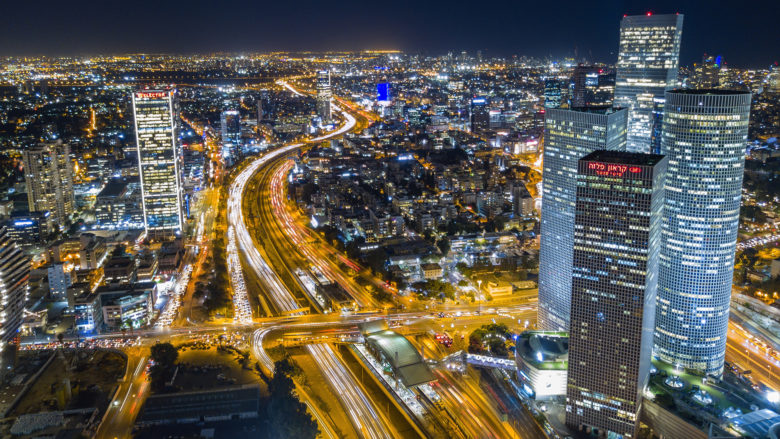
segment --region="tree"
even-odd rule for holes
[[[385,263],[387,256],[384,250],[380,248],[372,250],[364,257],[366,263],[371,269],[374,274],[381,273],[385,273]]]
[[[149,374],[151,379],[152,387],[158,390],[162,389],[172,374],[175,363],[178,357],[178,350],[170,343],[157,343],[151,347],[151,353],[150,357],[154,363],[150,369]]]
[[[494,219],[494,223],[495,231],[499,232],[503,230],[505,226],[506,222],[506,221],[503,217],[497,217]]]
[[[448,253],[450,249],[451,245],[450,241],[448,237],[442,237],[437,243],[437,245],[443,255],[446,256]]]
[[[306,405],[299,401],[295,393],[295,385],[289,375],[294,371],[294,367],[286,358],[275,363],[274,376],[269,382],[270,401],[266,408],[269,424],[268,438],[315,438],[318,433],[318,427],[316,422],[307,411]]]

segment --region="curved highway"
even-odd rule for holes
[[[238,245],[247,262],[265,288],[268,295],[277,309],[284,313],[295,314],[301,307],[261,253],[247,228],[242,202],[243,195],[249,181],[261,168],[279,156],[290,153],[304,144],[296,143],[274,150],[253,161],[235,178],[229,190],[228,209],[228,222],[233,228]],[[393,437],[388,421],[363,392],[356,379],[342,363],[338,356],[329,346],[317,345],[309,345],[307,349],[332,387],[339,396],[356,429],[365,437],[376,438],[388,438]],[[357,123],[355,118],[334,104],[333,109],[341,113],[346,121],[338,130],[308,141],[316,142],[339,136],[353,129]],[[294,93],[301,94],[286,83],[280,83]],[[257,358],[267,365],[268,358]]]

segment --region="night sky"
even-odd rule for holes
[[[157,53],[260,52],[276,50],[339,50],[392,49],[435,55],[463,50],[473,52],[481,48],[483,55],[574,56],[576,47],[578,55],[596,61],[615,62],[619,21],[623,14],[642,14],[649,10],[659,13],[685,13],[681,60],[683,66],[699,60],[703,52],[722,54],[726,62],[736,67],[763,67],[780,60],[780,32],[777,19],[780,15],[780,0],[725,1],[721,0],[657,1],[599,0],[575,1],[533,0],[479,0],[467,1],[411,0],[382,1],[250,0],[175,1],[165,0],[74,1],[62,0],[14,0],[0,5],[0,55],[78,55],[132,53]]]

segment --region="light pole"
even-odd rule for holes
[[[481,285],[482,281],[483,280],[479,279],[477,280],[478,288],[478,292],[477,290],[478,297],[477,295],[478,305],[478,314],[481,315],[481,299],[482,295],[481,290]]]

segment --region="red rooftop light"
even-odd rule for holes
[[[652,15],[652,12],[648,11],[646,14],[648,17]]]

